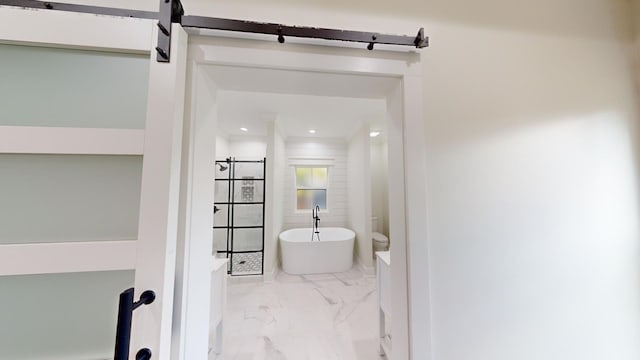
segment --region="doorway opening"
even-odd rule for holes
[[[386,95],[400,80],[396,78],[247,67],[210,65],[201,67],[209,88],[215,88],[216,148],[216,208],[243,202],[240,186],[246,180],[234,172],[234,164],[252,165],[250,159],[265,156],[264,189],[265,203],[263,217],[239,213],[239,206],[223,208],[214,219],[213,243],[216,256],[228,256],[232,276],[239,275],[232,270],[241,266],[234,260],[247,254],[238,251],[247,241],[240,232],[255,231],[250,220],[264,224],[264,243],[265,276],[256,278],[254,283],[237,282],[233,276],[228,283],[223,356],[232,358],[264,353],[266,359],[281,354],[288,358],[327,359],[334,355],[343,360],[386,359],[379,352],[379,314],[373,250],[373,204],[383,207],[372,199],[371,143],[374,138],[379,145],[386,145],[388,113]],[[353,234],[344,247],[339,246],[338,231]],[[375,209],[382,224],[388,209]],[[388,199],[389,194],[378,187],[379,197]],[[286,234],[301,234],[289,243]],[[239,204],[248,210],[259,205]],[[390,160],[375,158],[373,164]],[[386,170],[377,177],[389,177]]]
[[[209,154],[208,164],[249,151],[236,146],[249,131],[254,150],[262,147],[266,162],[264,271],[263,281],[277,279],[282,260],[278,235],[294,225],[310,222],[311,215],[299,209],[296,189],[296,169],[325,168],[329,180],[325,198],[327,210],[319,212],[322,223],[332,227],[357,227],[354,266],[363,278],[375,274],[373,264],[370,135],[373,130],[385,133],[387,149],[386,165],[389,173],[387,198],[388,234],[392,244],[391,286],[393,351],[388,358],[400,359],[409,358],[409,300],[408,293],[407,222],[412,215],[405,212],[413,207],[405,194],[405,163],[415,156],[405,156],[405,125],[408,116],[420,122],[419,111],[405,112],[407,105],[417,109],[420,103],[403,96],[416,80],[406,75],[415,72],[415,64],[408,60],[417,55],[391,53],[379,60],[356,50],[297,45],[285,48],[271,48],[269,44],[247,40],[200,37],[191,37],[188,58],[187,117],[209,130],[207,137],[199,135],[196,141],[214,143],[214,154]],[[263,351],[278,349],[273,337],[260,338]],[[317,295],[330,306],[340,303],[318,290]],[[375,355],[378,349],[376,331],[367,346]],[[357,180],[348,185],[349,173],[361,175]],[[331,132],[335,135],[327,141],[318,135]],[[221,144],[236,150],[220,153]],[[315,116],[316,124],[301,121]],[[339,276],[333,276],[332,280],[349,282]],[[309,276],[303,275],[302,281],[314,281]],[[369,316],[377,321],[375,308]],[[344,182],[341,189],[333,177]],[[343,114],[351,115],[351,121],[345,121]],[[289,106],[277,107],[281,102],[286,102]],[[342,202],[344,208],[341,214],[338,205]],[[358,216],[349,216],[351,210]],[[239,113],[247,116],[233,117]],[[421,138],[421,133],[411,139]],[[363,60],[370,62],[363,67]]]

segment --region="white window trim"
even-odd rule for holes
[[[334,166],[334,159],[326,157],[314,157],[309,156],[305,157],[289,157],[288,162],[289,166],[296,167],[302,167],[306,166],[311,167],[325,167],[329,168]]]
[[[293,214],[298,215],[307,214],[310,210],[301,210],[297,208],[297,182],[295,174],[295,168],[300,167],[325,167],[328,169],[327,192],[327,209],[320,209],[320,213],[326,214],[330,214],[330,206],[331,202],[330,189],[330,185],[332,181],[332,175],[333,171],[331,169],[334,165],[335,161],[334,158],[318,156],[301,156],[295,157],[288,157],[288,166],[291,168],[290,173],[293,178],[293,187],[296,192],[293,196],[293,205],[292,203]]]

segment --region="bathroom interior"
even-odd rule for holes
[[[390,320],[379,308],[376,252],[380,252],[388,269],[390,248],[388,202],[387,107],[384,93],[390,87],[387,79],[363,79],[359,82],[346,75],[212,66],[203,70],[215,89],[216,150],[213,250],[217,258],[226,259],[227,289],[224,332],[210,358],[222,357],[263,356],[268,359],[305,358],[312,352],[316,358],[357,359],[385,358],[380,338],[381,324]],[[363,91],[364,86],[376,91]],[[291,341],[292,335],[300,340]]]

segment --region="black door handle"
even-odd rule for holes
[[[146,348],[142,348],[144,349],[139,350],[136,355],[136,360],[147,360],[151,359],[152,354],[150,349]]]
[[[135,302],[133,301],[134,295],[134,288],[130,288],[120,293],[115,348],[114,360],[127,360],[129,354],[132,319],[133,311],[142,305],[147,305],[152,303],[155,299],[155,294],[152,290],[148,290],[142,293],[139,300]],[[151,358],[151,351],[145,348],[140,350],[136,356],[136,360],[147,360]]]

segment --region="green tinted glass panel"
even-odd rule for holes
[[[142,156],[41,155],[0,154],[0,244],[82,241],[99,241],[137,239],[141,187],[142,165]]]
[[[119,294],[134,284],[134,271],[110,271],[102,272],[13,276],[0,276],[0,354],[0,360],[32,360],[55,359],[76,360],[99,359],[112,359],[114,346]]]
[[[299,188],[326,188],[328,180],[328,169],[325,167],[297,167],[296,170],[296,186]]]
[[[149,56],[119,53],[0,44],[0,108],[2,112],[0,119],[0,125],[111,128],[145,128],[149,71]]]
[[[296,183],[297,187],[302,188],[307,188],[312,186],[312,172],[311,168],[296,168]]]
[[[312,177],[313,187],[320,188],[326,188],[327,186],[327,168],[312,168]]]
[[[297,210],[303,210],[310,209],[318,205],[321,209],[325,210],[327,207],[327,199],[326,190],[322,189],[323,190],[297,190]]]

